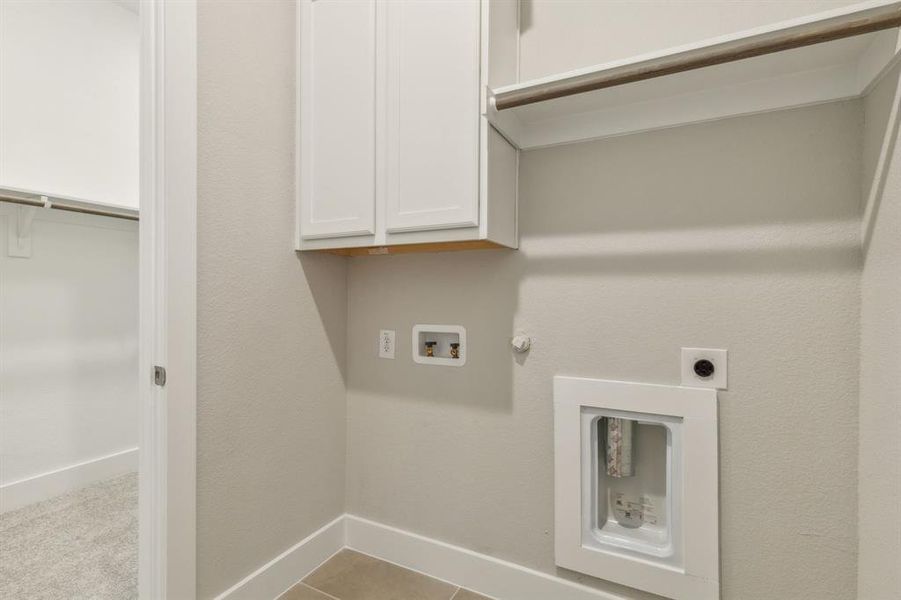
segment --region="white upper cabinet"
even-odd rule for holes
[[[485,115],[487,81],[503,84],[515,83],[518,19],[515,0],[298,0],[298,248],[302,250],[330,250],[348,254],[389,253],[401,246],[412,248],[516,247],[516,208],[517,150],[491,127]]]
[[[480,79],[480,6],[478,0],[421,0],[388,3],[387,123],[387,231],[391,232],[472,226],[478,226]]]
[[[298,105],[299,153],[298,186],[300,201],[300,227],[302,238],[311,239],[373,234],[375,229],[376,129],[376,0],[316,0],[299,2],[299,100]]]

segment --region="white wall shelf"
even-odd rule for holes
[[[545,147],[738,116],[858,97],[866,94],[886,71],[898,60],[901,49],[898,26],[834,40],[850,31],[867,31],[867,27],[886,27],[901,18],[901,2],[879,0],[860,4],[635,57],[489,90],[487,118],[505,137],[521,149]],[[538,101],[533,100],[544,91],[565,89],[589,80],[615,80],[621,73],[640,78],[667,71],[673,73],[623,84],[612,83],[609,87]],[[794,36],[807,35],[812,45],[735,60],[743,52],[792,43]],[[727,56],[731,52],[730,62],[699,67],[707,58]],[[529,103],[510,107],[527,96],[533,96]]]
[[[139,121],[141,28],[137,1],[94,1],[76,0],[67,2],[0,2],[0,107],[0,187],[42,191],[45,195],[89,199],[119,208],[139,208]]]

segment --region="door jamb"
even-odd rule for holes
[[[196,169],[197,94],[196,73],[196,0],[140,0],[141,42],[140,65],[140,343],[140,381],[139,595],[142,600],[187,600],[196,596]],[[165,367],[168,376],[164,386],[154,385],[153,365]]]

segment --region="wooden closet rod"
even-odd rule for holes
[[[901,1],[818,21],[694,49],[668,56],[659,57],[537,85],[524,89],[495,93],[495,108],[499,111],[539,102],[583,93],[764,55],[883,30],[901,26]]]
[[[107,210],[58,202],[51,199],[49,208],[58,210],[123,219],[127,220],[138,221],[139,215],[125,212],[118,212],[114,210]],[[28,206],[39,207],[46,207],[45,203],[41,200],[32,198],[0,195],[0,202],[5,202]]]

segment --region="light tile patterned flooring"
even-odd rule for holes
[[[277,600],[491,600],[485,596],[401,567],[345,548],[281,596]]]

